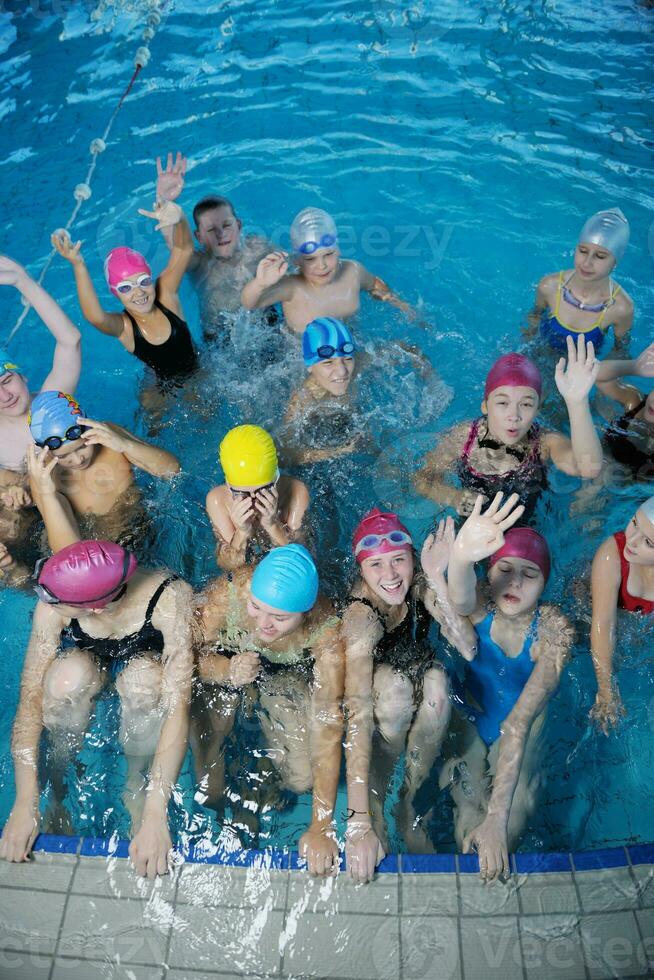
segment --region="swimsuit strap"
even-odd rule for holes
[[[563,287],[566,287],[571,280],[574,274],[574,270],[565,282],[563,280],[564,273],[562,269],[559,274],[557,289],[557,295],[554,313],[554,317],[558,319]]]
[[[151,617],[162,594],[168,585],[174,581],[178,580],[179,576],[175,575],[171,575],[163,581],[152,595],[148,604],[144,621],[143,627],[152,626],[151,621]]]
[[[615,304],[615,298],[621,287],[613,282],[609,279],[609,298],[604,305],[596,324],[597,326],[601,325],[605,313],[611,306]]]
[[[480,419],[475,419],[471,424],[465,444],[463,449],[461,458],[467,461],[469,457],[472,447],[477,439]]]

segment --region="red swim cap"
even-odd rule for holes
[[[37,573],[37,584],[47,594],[39,597],[46,601],[56,601],[76,606],[88,606],[101,609],[110,602],[122,585],[130,579],[136,570],[137,561],[134,555],[115,543],[108,541],[85,540],[74,543],[60,550],[44,563]]]
[[[374,555],[400,550],[412,550],[412,541],[409,531],[401,522],[395,513],[383,512],[377,508],[373,508],[364,517],[355,530],[352,543],[356,559],[359,563]]]
[[[506,533],[504,545],[489,558],[489,566],[493,566],[497,561],[503,558],[515,557],[527,560],[537,565],[540,569],[547,583],[550,572],[550,553],[547,543],[543,537],[531,528],[522,527],[509,529]]]
[[[105,260],[104,266],[105,278],[112,292],[116,293],[115,286],[121,281],[132,276],[139,274],[151,275],[151,268],[142,254],[127,247],[119,247],[110,251]]]
[[[516,387],[529,387],[535,389],[540,398],[542,390],[542,381],[540,371],[534,362],[525,356],[517,353],[509,353],[499,358],[495,363],[487,375],[484,392],[484,396],[486,400],[494,390],[501,386]]]

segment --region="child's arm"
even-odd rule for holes
[[[76,389],[81,369],[80,333],[53,298],[36,282],[31,278],[22,266],[5,256],[0,256],[0,284],[14,286],[34,309],[56,341],[52,367],[42,386],[42,390],[61,390],[71,394]]]
[[[591,718],[606,735],[611,727],[616,725],[624,711],[619,693],[614,683],[612,667],[616,633],[616,614],[621,577],[620,561],[615,540],[612,536],[604,542],[597,551],[593,560],[591,577],[592,617],[590,639],[591,654],[597,683],[596,699],[590,713]]]
[[[241,568],[246,562],[247,545],[252,533],[252,520],[255,514],[252,498],[248,497],[233,502],[231,508],[225,507],[219,487],[215,487],[206,496],[206,508],[216,540],[216,560],[219,567],[231,571]]]
[[[418,313],[411,305],[404,301],[395,293],[390,288],[383,280],[369,272],[363,265],[357,262],[359,274],[360,289],[370,294],[374,299],[388,303],[399,309],[408,316],[413,319],[418,318]]]
[[[586,344],[581,334],[576,348],[571,336],[567,338],[568,358],[562,357],[557,364],[555,377],[558,390],[566,403],[570,424],[570,439],[557,432],[548,432],[543,435],[541,443],[555,465],[565,473],[587,479],[595,479],[602,471],[603,457],[601,444],[593,422],[589,404],[589,395],[599,371],[599,362],[595,360],[593,343]]]
[[[557,626],[545,631],[541,622],[538,640],[534,645],[534,656],[537,646],[541,648],[534,668],[515,706],[503,723],[499,744],[499,753],[492,791],[486,816],[482,822],[464,837],[463,852],[477,851],[479,857],[480,875],[487,880],[510,875],[507,838],[509,815],[531,727],[534,721],[543,710],[558,686],[561,673],[572,644],[572,631],[563,614],[556,614]]]
[[[259,262],[255,277],[243,287],[241,294],[241,304],[247,309],[258,309],[291,299],[293,292],[293,284],[291,278],[286,276],[288,269],[288,254],[282,251],[276,251],[266,256]]]
[[[626,352],[628,348],[631,336],[630,332],[633,325],[634,311],[632,299],[621,289],[614,303],[610,308],[610,314],[607,312],[610,317],[613,324],[614,340],[614,349],[618,355],[622,352]]]
[[[180,471],[180,463],[173,454],[159,447],[140,439],[125,429],[112,423],[96,421],[80,417],[80,424],[89,427],[81,436],[87,445],[100,445],[124,455],[131,464],[153,476],[169,479]]]
[[[187,159],[178,151],[173,163],[173,154],[169,152],[167,156],[166,170],[162,167],[161,158],[157,157],[156,163],[157,169],[156,198],[157,203],[162,204],[168,202],[176,201],[184,189],[184,179],[187,167]],[[162,225],[160,229],[165,242],[169,249],[173,250],[175,230],[173,225]],[[192,272],[201,264],[201,252],[194,249],[189,260],[186,272]]]
[[[417,492],[440,505],[452,506],[459,514],[466,515],[471,513],[477,495],[467,490],[455,487],[445,481],[445,476],[452,472],[462,453],[466,437],[470,427],[469,423],[460,423],[445,433],[435,449],[424,456],[421,468],[414,474],[413,482]]]
[[[436,531],[425,540],[421,555],[421,564],[427,580],[423,600],[426,608],[442,629],[445,637],[467,661],[473,660],[477,652],[477,636],[469,618],[458,613],[451,602],[445,576],[455,538],[454,520],[449,516],[445,521],[440,521]]]
[[[81,540],[81,533],[70,503],[63,493],[57,489],[51,473],[58,463],[57,458],[51,455],[48,449],[42,449],[37,456],[36,445],[29,445],[26,455],[27,467],[30,478],[31,491],[34,502],[42,516],[46,531],[49,546],[54,553],[67,546]]]
[[[56,251],[70,263],[73,268],[80,306],[85,319],[98,330],[104,334],[118,338],[122,336],[124,329],[124,320],[122,314],[105,311],[101,306],[83,257],[81,253],[81,240],[74,244],[66,231],[52,233],[51,242]]]
[[[558,282],[558,273],[545,275],[538,283],[533,307],[527,316],[527,326],[523,328],[523,335],[528,338],[534,337],[538,329],[542,313],[550,304],[550,292],[554,284]]]
[[[166,306],[174,307],[178,302],[177,295],[183,277],[188,267],[194,252],[194,247],[189,225],[180,207],[170,201],[156,202],[153,211],[139,209],[139,214],[157,221],[156,230],[162,230],[165,226],[174,228],[171,251],[168,264],[158,278],[157,283],[160,297]]]

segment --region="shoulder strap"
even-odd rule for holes
[[[562,269],[559,274],[557,289],[557,298],[554,312],[554,316],[558,318],[563,287],[568,285],[574,274],[574,269],[564,284],[563,277],[564,273]]]
[[[147,607],[144,625],[151,625],[151,617],[158,602],[163,592],[169,584],[180,577],[176,575],[171,575],[163,581],[155,591],[150,599]]]
[[[466,441],[463,448],[462,457],[465,461],[468,459],[472,447],[477,437],[479,428],[479,419],[475,419],[472,423],[470,427]]]

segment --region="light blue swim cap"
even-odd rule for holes
[[[57,391],[44,391],[36,395],[31,404],[28,416],[28,421],[33,439],[37,445],[41,445],[53,437],[58,437],[62,442],[68,439],[79,438],[80,434],[67,437],[67,433],[80,428],[79,419],[84,417],[84,413],[78,402],[71,396],[65,393]]]
[[[314,561],[305,547],[297,544],[290,544],[285,546],[275,548],[268,553],[257,566],[251,580],[251,593],[254,598],[274,608],[290,613],[303,613],[309,611],[315,603],[318,595],[318,574]]]
[[[599,211],[587,220],[581,230],[578,240],[578,244],[586,242],[602,246],[614,255],[617,263],[623,256],[629,241],[630,233],[629,223],[619,208],[613,208],[607,210]]]
[[[341,357],[352,356],[356,349],[351,333],[342,321],[331,317],[323,317],[315,319],[308,324],[304,332],[302,341],[304,364],[309,367],[321,361],[335,357]]]
[[[21,373],[21,369],[18,364],[15,363],[4,348],[0,348],[0,376],[1,376],[8,372],[15,373]]]

